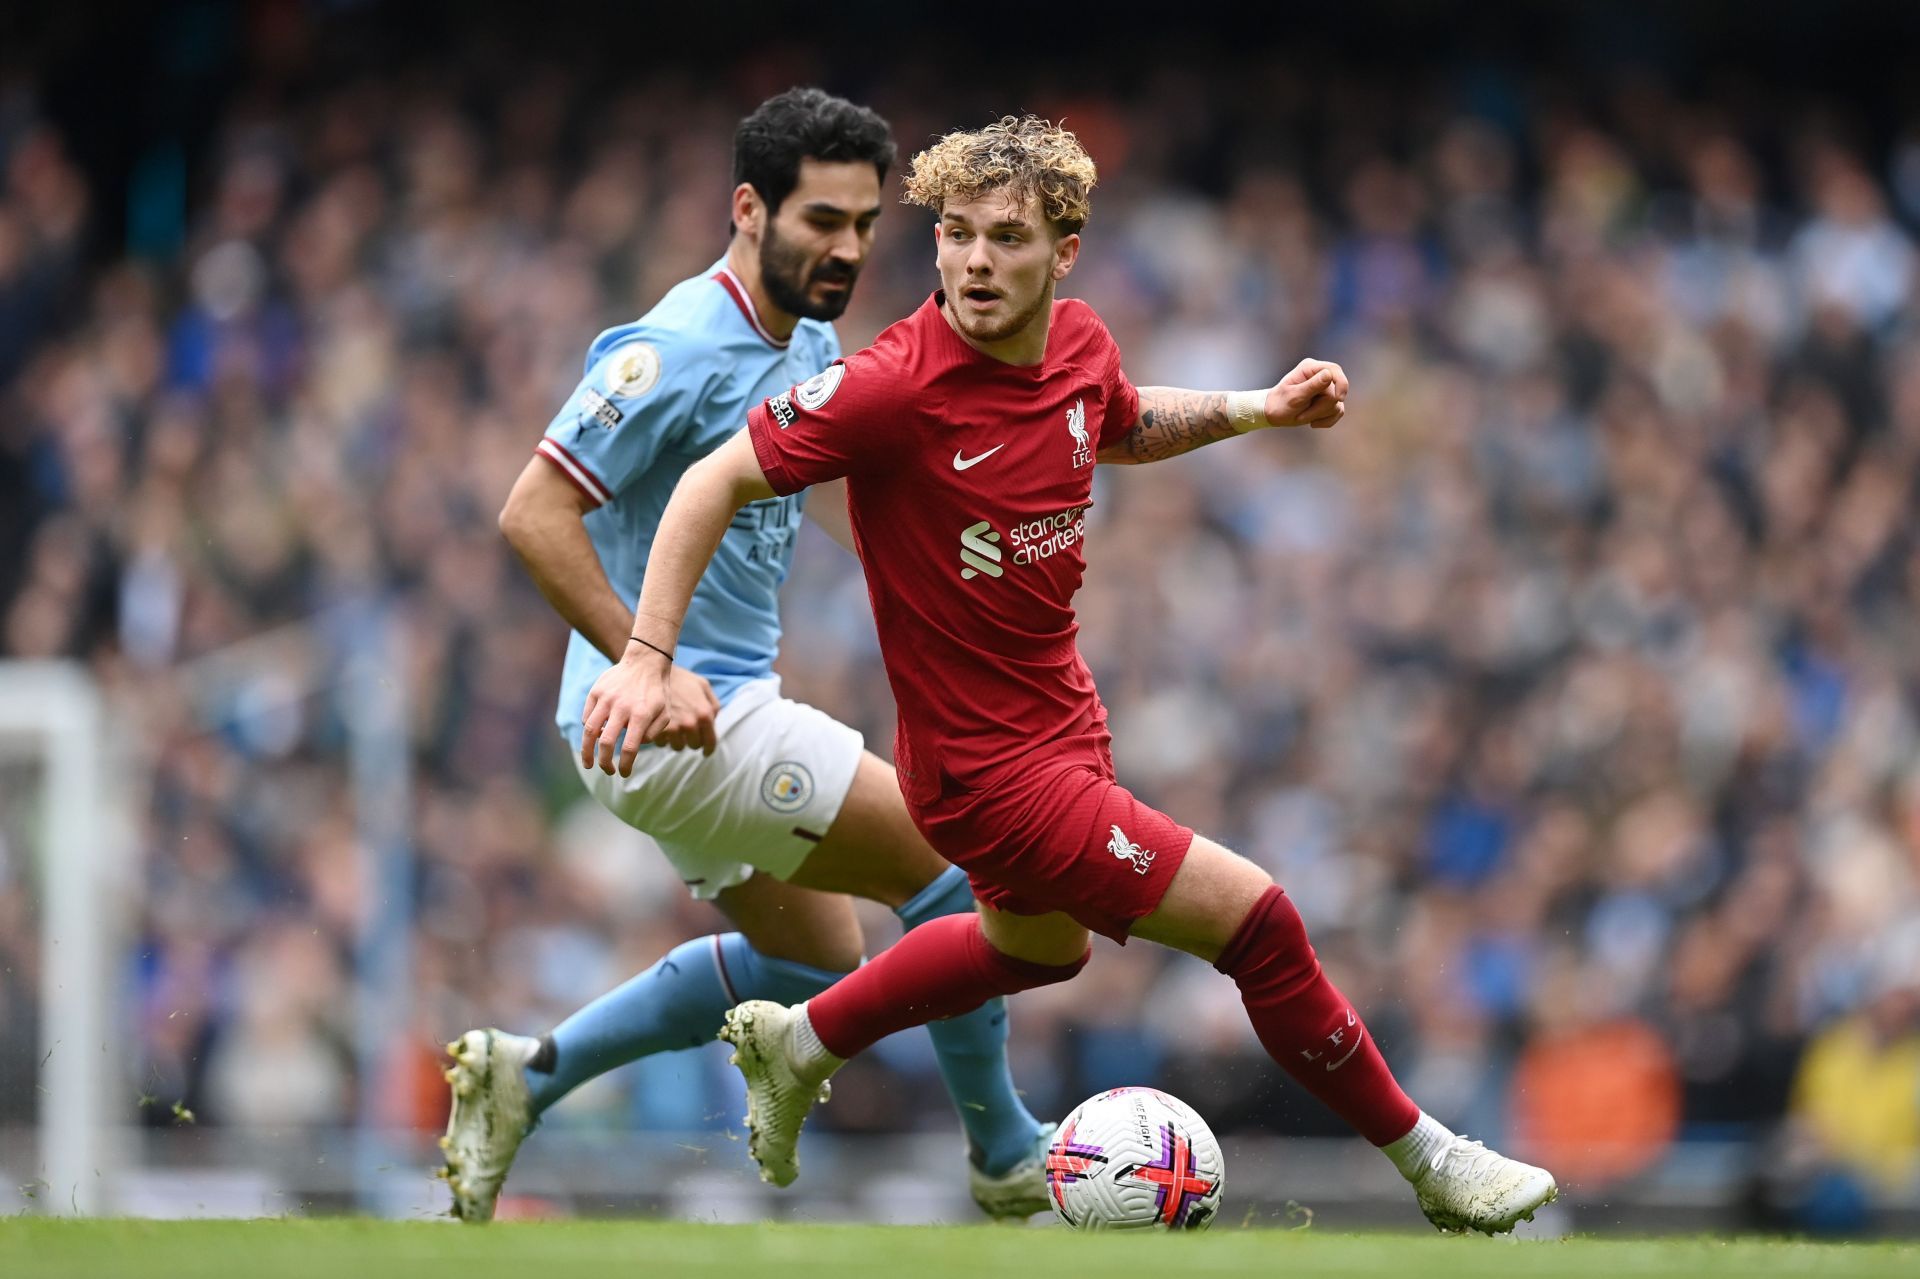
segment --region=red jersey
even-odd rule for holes
[[[748,413],[750,436],[769,484],[781,495],[845,475],[852,529],[867,578],[883,659],[899,710],[895,759],[906,799],[922,808],[1056,739],[1087,732],[1104,718],[1092,677],[1077,649],[1073,599],[1084,574],[1083,546],[1096,454],[1126,431],[1139,415],[1139,395],[1123,373],[1118,348],[1096,312],[1078,300],[1055,301],[1045,360],[1034,367],[1014,367],[974,350],[945,321],[938,291],[921,309],[883,332],[872,345]]]

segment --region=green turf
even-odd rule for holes
[[[524,1279],[674,1279],[741,1274],[776,1279],[850,1279],[862,1275],[938,1279],[1032,1274],[1056,1279],[1132,1275],[1389,1276],[1400,1279],[1674,1276],[1678,1279],[1771,1275],[1920,1276],[1920,1247],[1909,1245],[1820,1245],[1773,1241],[1651,1240],[1522,1241],[1224,1228],[1194,1236],[1082,1236],[1060,1229],[698,1225],[631,1222],[518,1223],[471,1230],[450,1224],[323,1220],[161,1223],[59,1221],[12,1217],[0,1221],[0,1275],[36,1279],[205,1279],[210,1276],[270,1276],[277,1279],[464,1279],[491,1274]]]

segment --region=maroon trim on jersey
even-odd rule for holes
[[[555,440],[549,437],[542,439],[536,447],[536,455],[542,457],[554,466],[597,507],[611,500],[612,496],[601,481],[583,464]]]
[[[732,982],[726,964],[720,936],[716,934],[711,936],[714,960],[717,972],[725,993],[732,1004],[737,1004],[741,1002]]]
[[[782,350],[789,346],[791,340],[781,340],[772,335],[759,317],[750,295],[741,281],[727,267],[723,267],[710,278],[717,282],[727,291],[757,335],[769,345]]]

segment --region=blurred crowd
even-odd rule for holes
[[[1748,1139],[1761,1166],[1871,1202],[1920,1178],[1920,432],[1920,134],[1863,140],[1838,111],[1769,124],[1626,81],[1581,99],[1517,81],[1503,95],[1361,74],[1308,96],[1169,71],[1126,97],[1045,89],[933,101],[908,64],[858,94],[891,118],[904,149],[1011,108],[1066,116],[1103,169],[1084,253],[1067,289],[1101,310],[1141,385],[1264,386],[1306,354],[1343,361],[1356,392],[1337,432],[1263,435],[1097,480],[1080,640],[1111,710],[1120,776],[1146,798],[1272,869],[1426,1109],[1546,1159],[1589,1191],[1640,1174],[1676,1139]],[[535,1032],[716,921],[643,845],[579,793],[551,720],[565,635],[497,536],[494,516],[601,327],[632,317],[724,251],[731,123],[790,73],[758,66],[725,80],[661,70],[591,96],[559,68],[483,85],[454,71],[353,80],[276,100],[233,98],[170,251],[82,253],[96,193],[28,92],[0,101],[0,656],[83,658],[124,708],[111,744],[135,788],[139,870],[124,981],[138,1068],[127,1101],[181,1098],[205,1124],[341,1123],[371,1088],[394,1123],[441,1125],[436,1044],[476,1023]],[[1015,1070],[1036,1111],[1053,1116],[1098,1086],[1161,1082],[1229,1131],[1336,1132],[1264,1062],[1227,980],[1156,948],[1103,946],[1079,982],[1015,1001]],[[414,767],[413,1027],[372,1080],[354,1065],[352,944],[367,914],[336,678],[383,616],[399,622]],[[856,564],[810,532],[785,595],[787,690],[854,722],[885,755],[893,721]],[[659,1059],[584,1090],[548,1122],[714,1129],[738,1119],[723,1061],[697,1052]],[[905,1035],[851,1068],[817,1123],[846,1130],[946,1127],[923,1039]],[[928,220],[896,208],[841,331],[852,349],[934,286]],[[0,822],[0,956],[33,972],[29,865]],[[0,981],[0,1025],[17,1041],[34,987]],[[232,663],[233,647],[267,635],[266,659]]]

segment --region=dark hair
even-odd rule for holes
[[[869,162],[883,182],[898,153],[889,126],[876,112],[815,88],[796,87],[768,99],[739,123],[734,136],[733,180],[750,184],[772,212],[776,212],[798,184],[801,161],[806,158],[832,162]]]

